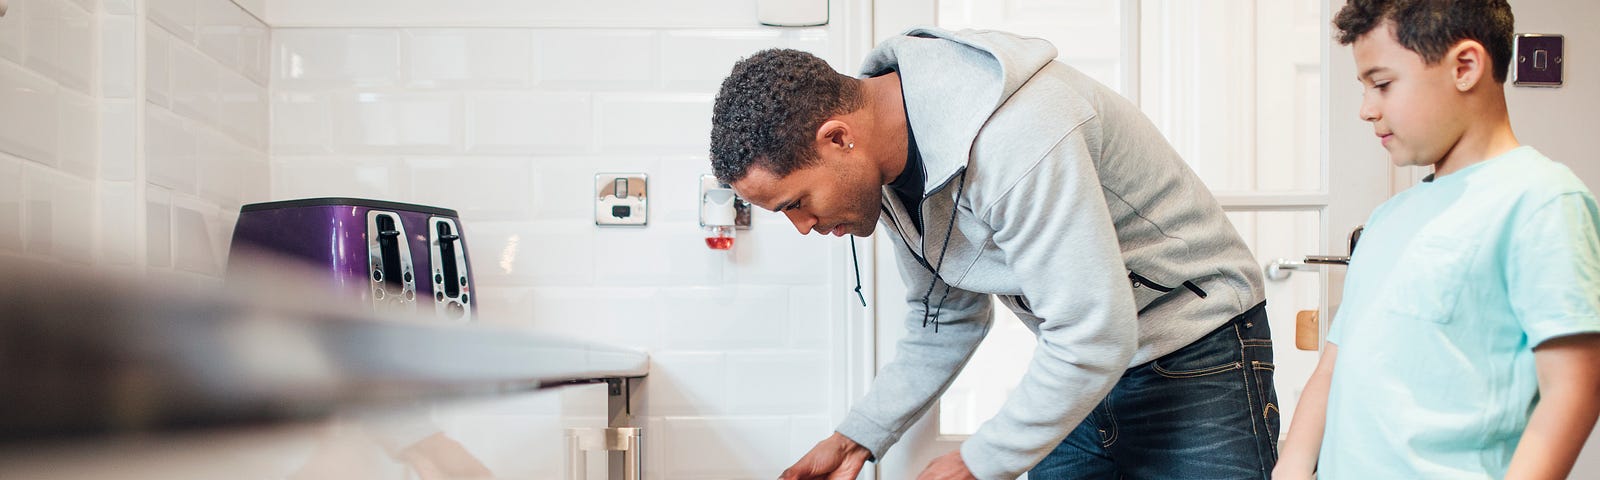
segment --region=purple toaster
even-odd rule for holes
[[[243,205],[234,230],[228,268],[230,278],[262,265],[249,259],[267,257],[298,260],[310,267],[315,275],[328,281],[327,286],[359,306],[381,314],[412,314],[431,315],[451,321],[472,321],[477,309],[470,292],[473,282],[467,250],[457,211],[437,207],[355,198],[313,198]]]

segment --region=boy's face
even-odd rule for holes
[[[785,214],[801,234],[815,232],[820,234],[868,236],[874,232],[882,199],[882,191],[877,172],[870,163],[830,148],[818,148],[820,158],[810,166],[794,170],[780,178],[765,168],[751,165],[745,177],[730,184],[739,195],[759,207]]]
[[[1460,92],[1456,88],[1448,59],[1429,66],[1419,54],[1401,45],[1397,40],[1392,22],[1385,23],[1357,39],[1352,46],[1359,79],[1365,89],[1359,117],[1371,123],[1383,146],[1390,153],[1392,162],[1398,166],[1430,166],[1445,157],[1457,142],[1465,129],[1465,119],[1459,113]]]

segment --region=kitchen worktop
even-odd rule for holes
[[[527,331],[422,318],[377,318],[294,286],[293,276],[207,288],[181,288],[154,279],[113,276],[91,271],[64,272],[57,264],[0,264],[10,279],[0,284],[0,406],[0,450],[34,442],[272,425],[321,419],[335,412],[429,400],[487,397],[569,384],[646,376],[649,356],[640,352]]]

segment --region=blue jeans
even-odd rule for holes
[[[1049,455],[1029,472],[1030,480],[1084,479],[1266,479],[1276,461],[1279,423],[1274,383],[1270,331],[1263,303],[1229,321],[1226,325],[1185,347],[1153,361],[1127,370],[1108,396]]]

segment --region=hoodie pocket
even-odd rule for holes
[[[1157,299],[1171,292],[1174,288],[1157,283],[1131,270],[1128,273],[1136,305],[1136,311],[1141,311]]]

